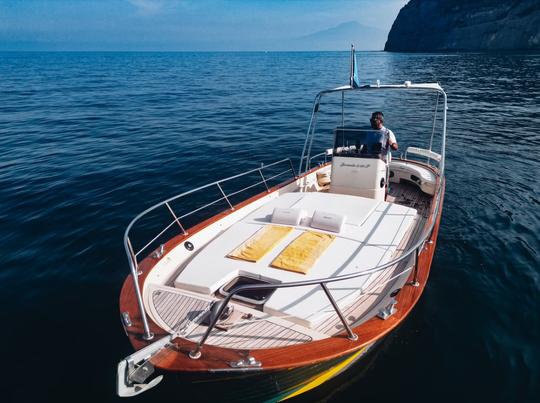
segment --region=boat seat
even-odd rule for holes
[[[399,183],[402,180],[414,183],[425,193],[429,195],[434,195],[436,186],[437,178],[435,174],[429,169],[416,164],[404,161],[394,160],[390,163],[390,173],[389,182]]]

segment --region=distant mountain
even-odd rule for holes
[[[540,0],[410,0],[400,11],[390,31],[385,47],[386,51],[415,51],[419,52],[442,51],[510,50],[540,50]]]
[[[330,50],[341,50],[346,49],[352,42],[358,50],[383,50],[386,39],[386,31],[376,28],[365,26],[353,21],[349,21],[328,29],[323,30],[304,36],[292,39],[287,47],[291,50],[308,50],[319,51]]]

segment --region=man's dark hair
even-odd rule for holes
[[[384,121],[384,114],[382,112],[378,111],[372,113],[371,119],[381,119],[379,120]]]

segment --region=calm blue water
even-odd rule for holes
[[[285,157],[299,157],[314,95],[319,90],[347,83],[348,53],[311,53],[0,53],[0,255],[3,262],[0,274],[0,313],[1,401],[114,401],[116,362],[132,351],[118,319],[118,295],[128,268],[122,245],[123,230],[136,214],[152,204],[196,185]],[[307,397],[311,400],[418,401],[460,401],[523,402],[540,400],[540,162],[540,54],[388,54],[380,52],[361,55],[360,72],[366,82],[439,81],[449,95],[447,190],[438,247],[426,293],[407,321],[391,335],[372,359]],[[138,401],[201,399],[201,392],[168,379],[154,391],[142,396]],[[397,119],[401,110],[385,108],[402,147],[414,143],[414,133]]]

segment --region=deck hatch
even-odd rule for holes
[[[233,299],[235,299],[257,305],[261,305],[265,303],[272,294],[274,293],[275,289],[257,289],[253,290],[249,290],[241,291],[233,296]],[[231,290],[238,286],[247,285],[254,285],[265,284],[263,285],[274,284],[271,282],[266,280],[258,279],[247,276],[239,276],[234,279],[220,288],[219,293],[224,296],[228,296]]]

